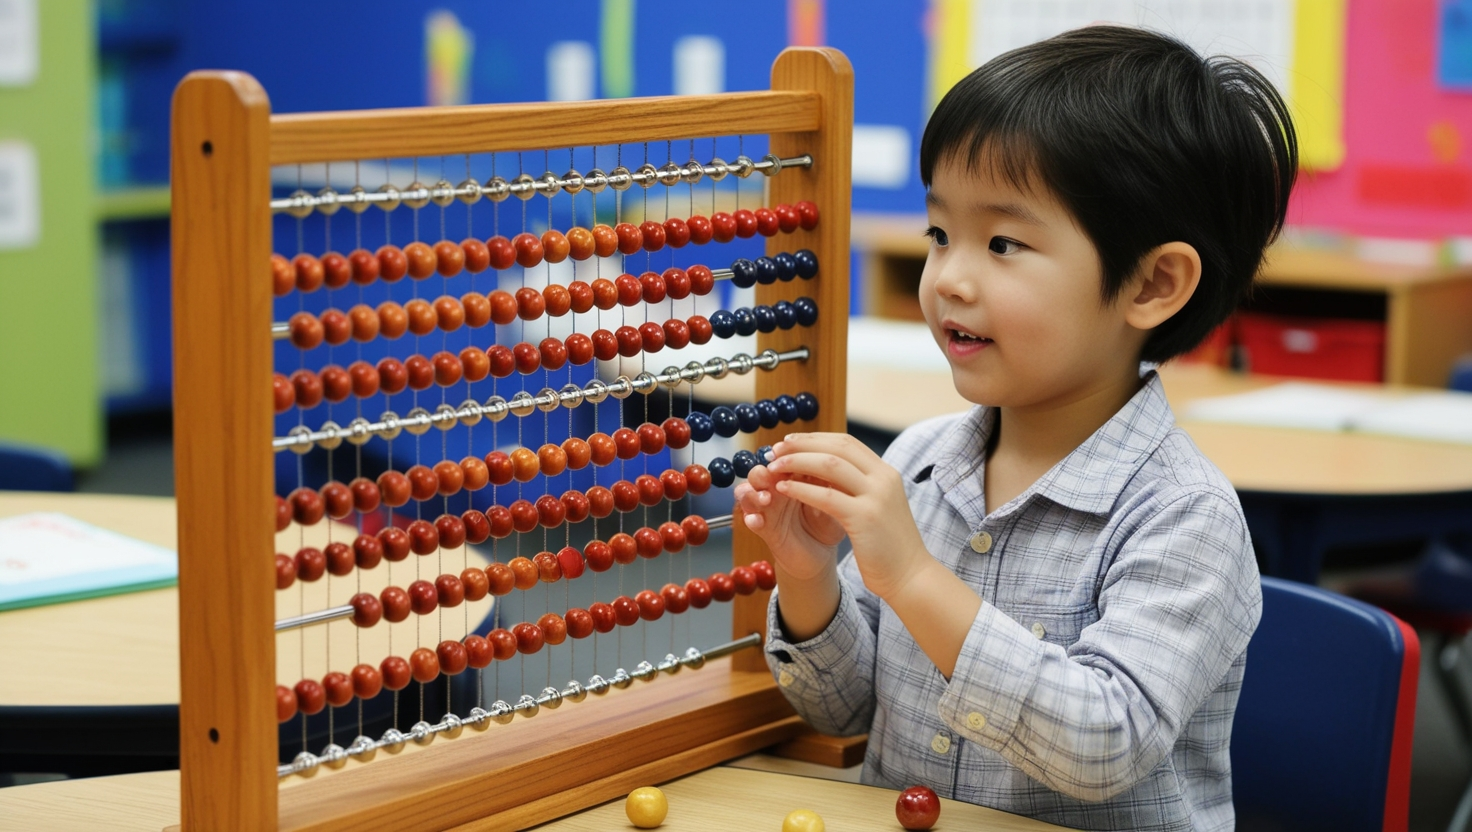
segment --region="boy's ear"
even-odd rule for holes
[[[1170,242],[1156,248],[1146,254],[1135,279],[1128,284],[1123,295],[1126,322],[1136,329],[1149,330],[1159,326],[1182,308],[1192,296],[1199,283],[1202,268],[1200,256],[1194,247],[1184,242]]]

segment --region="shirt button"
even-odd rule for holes
[[[934,752],[942,755],[947,753],[950,746],[950,742],[949,738],[942,734],[937,734],[932,740],[931,747]]]
[[[794,677],[792,673],[786,670],[781,670],[777,679],[780,686],[785,688],[790,686],[794,680]]]
[[[1046,631],[1043,625],[1039,622],[1035,622],[1031,627],[1032,634],[1037,638],[1041,640],[1046,636]]]
[[[984,716],[977,712],[973,712],[967,715],[967,723],[969,727],[975,730],[979,730],[985,727],[986,721]]]
[[[987,553],[990,549],[992,545],[992,538],[990,534],[982,530],[972,537],[970,541],[971,548],[977,553]]]

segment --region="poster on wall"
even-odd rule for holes
[[[34,148],[28,143],[16,140],[0,141],[0,249],[26,248],[37,244],[40,233],[40,215],[37,160]]]
[[[37,0],[0,0],[0,86],[24,86],[33,83],[38,75],[39,63],[39,36]]]

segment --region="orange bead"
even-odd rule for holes
[[[587,466],[591,459],[591,449],[587,441],[577,437],[570,437],[562,443],[561,447],[566,459],[566,467],[573,470],[579,470]]]
[[[513,466],[513,477],[520,482],[528,482],[540,473],[541,465],[538,455],[527,448],[517,448],[509,455]]]
[[[302,409],[311,409],[320,403],[324,394],[322,382],[317,374],[305,369],[299,369],[290,375],[290,381],[293,387],[296,404]]]
[[[550,229],[541,236],[541,241],[546,262],[551,263],[559,263],[567,259],[570,251],[570,245],[568,240],[561,232],[554,229]]]
[[[365,304],[357,304],[350,309],[348,313],[352,339],[361,342],[369,342],[378,336],[380,329],[380,318],[373,308]]]
[[[464,249],[459,245],[448,240],[442,240],[435,245],[433,250],[436,257],[436,269],[442,276],[450,277],[460,273],[464,269],[466,259]]]
[[[544,306],[548,315],[555,317],[560,317],[566,314],[571,307],[571,296],[567,288],[559,284],[550,284],[543,289]]]
[[[324,285],[330,289],[337,289],[347,285],[352,280],[352,268],[347,258],[336,252],[329,252],[321,258],[324,275]]]
[[[446,351],[442,351],[435,354],[432,360],[434,371],[434,380],[439,386],[448,387],[458,382],[463,377],[463,368],[457,356]]]
[[[464,485],[465,477],[463,469],[453,461],[444,460],[435,464],[433,471],[438,479],[438,493],[444,496],[451,496],[459,492]]]
[[[331,402],[340,402],[346,399],[351,392],[352,387],[351,378],[345,369],[335,364],[330,364],[322,368],[319,375],[322,383],[324,397]]]
[[[336,519],[342,519],[348,516],[353,511],[353,498],[351,490],[343,483],[336,481],[330,481],[321,488],[320,492],[327,516]]]
[[[605,466],[609,464],[616,458],[618,447],[613,438],[604,433],[598,432],[589,436],[587,441],[590,448],[591,461],[597,466]]]
[[[379,377],[379,385],[382,392],[390,395],[398,393],[406,388],[408,380],[408,371],[403,363],[392,357],[386,357],[378,362],[376,367]]]
[[[591,284],[584,281],[576,280],[568,284],[568,289],[570,300],[570,310],[576,313],[584,313],[592,309],[594,304],[594,294]]]
[[[580,608],[570,608],[564,618],[568,635],[575,639],[581,639],[591,635],[594,629],[593,619],[588,610]]]
[[[379,265],[381,279],[389,283],[397,282],[407,274],[408,266],[408,261],[403,251],[395,246],[386,244],[377,250],[376,255]]]
[[[416,241],[405,246],[403,250],[408,265],[407,272],[412,279],[424,279],[435,273],[438,265],[438,259],[433,249],[425,243]]]
[[[440,663],[436,652],[425,648],[417,648],[410,656],[410,663],[414,680],[424,683],[432,682],[437,678],[440,672]]]
[[[306,350],[312,349],[321,344],[324,338],[324,329],[322,323],[316,316],[306,312],[297,312],[289,319],[288,326],[292,343],[299,348]]]
[[[516,263],[524,268],[532,268],[541,263],[544,256],[544,248],[541,240],[533,234],[523,232],[512,239],[512,245],[516,253]]]
[[[464,263],[464,269],[474,274],[484,271],[490,264],[490,253],[488,247],[478,239],[472,237],[461,240],[460,247],[463,251]]]
[[[488,324],[491,320],[492,311],[490,303],[486,296],[476,292],[465,293],[459,300],[464,310],[464,324],[472,328],[479,328]]]
[[[591,515],[596,518],[603,518],[609,516],[615,507],[612,493],[609,489],[602,486],[593,486],[586,491],[586,495],[589,501],[589,510]]]
[[[544,642],[548,645],[558,645],[564,642],[568,634],[568,627],[562,616],[549,612],[540,617],[538,621],[538,627],[542,631]]]
[[[491,361],[486,352],[477,347],[469,346],[461,350],[458,356],[465,380],[471,382],[481,381],[490,374],[491,366]]]
[[[475,602],[485,598],[489,591],[490,583],[485,571],[475,567],[468,567],[460,574],[459,579],[464,590],[465,601]]]
[[[508,509],[511,514],[513,527],[516,531],[524,533],[529,532],[537,527],[540,515],[537,509],[529,500],[520,499],[513,502]]]
[[[519,312],[519,307],[515,296],[502,290],[495,290],[488,297],[491,307],[491,320],[498,325],[506,325],[516,320]]]
[[[289,410],[295,405],[295,391],[289,379],[281,373],[274,373],[272,382],[274,411],[279,414]]]
[[[276,697],[278,722],[286,722],[297,714],[297,701],[295,691],[279,684],[276,688]]]
[[[498,628],[488,633],[486,637],[491,646],[495,660],[504,661],[514,657],[517,653],[517,640],[510,630]]]
[[[412,495],[412,486],[406,475],[397,471],[390,470],[382,473],[377,479],[377,485],[383,503],[391,507],[398,507],[407,503]]]
[[[524,557],[517,557],[507,563],[514,576],[516,589],[527,590],[537,585],[541,572],[533,561]]]
[[[486,638],[472,634],[465,637],[462,642],[466,651],[468,664],[471,668],[480,669],[487,667],[493,659],[493,648]]]
[[[510,268],[515,262],[516,254],[514,246],[506,237],[497,235],[486,240],[486,246],[488,251],[490,266],[495,269],[502,270]]]
[[[593,233],[584,227],[574,227],[567,232],[566,238],[569,245],[569,254],[576,261],[585,261],[595,253],[595,241]]]
[[[532,560],[538,571],[539,582],[548,583],[557,582],[562,576],[560,564],[554,554],[548,551],[538,553]]]
[[[273,294],[278,297],[288,295],[295,287],[295,268],[288,259],[281,255],[272,253],[271,262]],[[295,707],[293,699],[293,712]]]
[[[541,446],[537,453],[541,473],[547,476],[555,476],[560,474],[568,467],[568,455],[559,445],[548,443]]]
[[[508,594],[515,586],[515,572],[506,563],[492,563],[486,567],[485,572],[489,582],[491,594],[498,597]]]
[[[352,386],[353,394],[360,398],[365,398],[376,394],[380,387],[380,374],[374,366],[365,361],[356,361],[349,366],[348,371]]]
[[[597,278],[592,282],[591,287],[593,294],[594,306],[602,310],[610,310],[618,304],[618,287],[614,282],[606,278]]]
[[[413,390],[426,390],[434,383],[435,375],[435,366],[430,360],[421,355],[410,355],[404,363],[407,375],[408,386]]]
[[[618,249],[619,238],[616,231],[610,226],[603,224],[597,224],[591,230],[594,239],[595,253],[598,257],[611,257]]]
[[[368,285],[378,279],[380,271],[380,263],[374,254],[364,249],[359,248],[354,250],[348,257],[352,274],[351,278],[353,282],[359,285]]]
[[[624,222],[616,225],[614,229],[618,242],[618,251],[626,255],[631,255],[641,251],[643,244],[643,236],[639,228],[630,223]]]
[[[294,270],[297,289],[303,292],[314,292],[324,283],[325,276],[321,261],[312,255],[303,253],[296,256],[292,262]]]
[[[481,458],[472,455],[464,458],[459,462],[459,467],[463,474],[463,487],[469,491],[476,491],[486,486],[489,480],[489,473],[488,468]]]
[[[340,310],[330,307],[319,316],[322,325],[324,340],[331,345],[340,345],[347,342],[351,336],[351,323],[346,315]]]
[[[529,321],[539,319],[546,312],[546,304],[542,293],[529,287],[523,287],[515,292],[515,296],[518,306],[518,314],[521,319]]]
[[[453,297],[446,295],[436,299],[433,304],[439,328],[447,332],[458,330],[466,321],[466,312],[460,301]]]
[[[378,319],[379,331],[384,337],[392,340],[400,337],[408,330],[408,316],[404,308],[398,303],[391,301],[385,301],[378,306],[376,311]]]
[[[351,673],[351,677],[354,694],[361,699],[370,699],[377,696],[383,688],[383,679],[379,669],[367,664],[358,664]]]
[[[404,309],[408,317],[408,329],[412,334],[420,336],[428,335],[436,329],[439,321],[438,314],[432,305],[427,301],[416,298],[405,304]]]

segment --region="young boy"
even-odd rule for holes
[[[768,661],[788,699],[815,728],[833,734],[869,733],[864,782],[896,788],[925,783],[942,795],[1082,829],[1216,830],[1233,828],[1229,742],[1248,641],[1260,616],[1259,579],[1246,525],[1232,486],[1175,425],[1158,377],[1140,364],[1164,362],[1193,348],[1238,305],[1281,225],[1297,165],[1296,141],[1284,102],[1262,76],[1235,60],[1202,58],[1174,39],[1139,30],[1101,26],[1078,30],[1002,55],[957,84],[937,107],[920,145],[932,244],[919,291],[925,317],[972,411],[921,423],[901,434],[881,460],[847,435],[793,434],[735,492],[746,522],[773,550],[779,586],[769,614]],[[847,535],[853,555],[838,563],[835,546]]]

